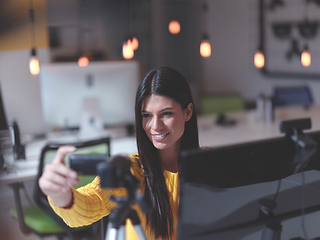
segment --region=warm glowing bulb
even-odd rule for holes
[[[133,50],[137,50],[139,46],[139,43],[137,38],[135,37],[133,37],[132,42],[132,44]]]
[[[133,58],[134,54],[133,48],[131,42],[131,40],[128,40],[127,42],[123,44],[123,47],[122,52],[123,56],[125,59],[129,59]]]
[[[30,72],[32,75],[36,75],[39,74],[40,70],[39,62],[36,56],[32,56],[30,60],[29,66],[30,68]]]
[[[178,21],[174,20],[172,20],[169,24],[168,28],[170,33],[173,34],[178,34],[180,31],[180,23]]]
[[[204,39],[201,44],[200,47],[200,53],[202,57],[210,57],[211,53],[211,46],[208,40]]]
[[[83,57],[80,57],[78,61],[78,65],[81,67],[84,67],[88,65],[89,63],[89,59],[85,56],[81,56]]]
[[[301,55],[301,64],[305,67],[309,67],[311,63],[311,56],[309,52],[307,51],[309,50],[304,50],[302,54]]]
[[[259,68],[263,68],[265,64],[265,58],[263,53],[261,52],[263,51],[257,51],[254,56],[254,63],[255,67]]]

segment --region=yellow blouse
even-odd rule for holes
[[[83,187],[76,189],[72,188],[73,196],[73,205],[68,209],[56,207],[49,199],[49,202],[54,211],[65,221],[65,223],[71,227],[77,227],[92,224],[105,216],[109,215],[111,209],[115,207],[116,203],[109,201],[109,195],[111,194],[115,196],[126,196],[126,188],[108,189],[100,188],[100,178],[96,177],[92,182]],[[173,215],[173,239],[176,239],[176,235],[178,219],[179,195],[179,173],[173,173],[165,170],[164,175],[166,182],[170,203]],[[142,184],[144,180],[144,173],[140,166],[138,154],[129,155],[131,162],[131,171],[134,177],[136,177]],[[131,207],[137,212],[140,219],[142,228],[145,229],[146,237],[151,240],[155,239],[154,235],[150,232],[150,229],[146,227],[146,217],[143,213],[138,204]],[[127,220],[126,227],[126,240],[132,240],[139,239],[135,232],[130,220]],[[144,192],[141,188],[140,191]]]

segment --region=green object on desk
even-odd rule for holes
[[[229,112],[242,111],[246,110],[245,109],[245,105],[243,99],[240,95],[234,94],[230,95],[219,95],[203,96],[201,99],[201,113],[205,115],[208,114],[221,114]]]

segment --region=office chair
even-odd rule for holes
[[[236,94],[227,94],[223,95],[211,95],[203,96],[200,101],[200,103],[201,113],[205,115],[208,114],[224,114],[228,112],[243,111],[245,110],[245,106],[243,98],[240,95]]]
[[[279,106],[298,105],[302,105],[306,107],[308,107],[313,104],[313,97],[310,88],[307,86],[303,86],[299,87],[278,87],[274,88],[274,102],[275,106]]]
[[[58,148],[63,145],[66,145],[67,143],[48,143],[42,148],[38,170],[38,173],[36,178],[33,198],[36,204],[37,205],[26,207],[22,207],[19,190],[24,187],[22,183],[18,184],[13,188],[15,197],[16,207],[10,211],[12,217],[18,220],[20,229],[24,234],[33,233],[40,237],[55,236],[59,239],[66,237],[71,240],[80,239],[78,238],[86,236],[89,238],[96,234],[99,227],[97,222],[89,226],[77,228],[71,228],[65,224],[63,220],[57,215],[54,212],[49,205],[47,198],[39,188],[38,181],[42,174],[46,164],[52,161]],[[110,156],[110,138],[102,138],[100,139],[83,142],[68,143],[70,145],[77,146],[77,153],[82,154],[100,154]],[[82,186],[92,181],[95,176],[79,176],[80,181],[75,188]],[[66,164],[68,165],[68,159],[66,156]],[[101,227],[103,227],[103,220],[101,220]]]

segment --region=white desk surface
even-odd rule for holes
[[[307,110],[302,107],[279,108],[275,110],[275,121],[272,123],[258,122],[256,119],[256,111],[252,111],[227,114],[227,116],[237,121],[236,125],[227,127],[216,125],[215,122],[217,116],[213,115],[202,116],[198,116],[199,136],[200,146],[218,147],[240,143],[260,140],[277,137],[284,136],[279,130],[279,125],[280,121],[285,120],[310,117],[312,122],[312,128],[310,131],[320,130],[320,106],[314,106]],[[13,168],[9,174],[3,173],[0,177],[0,185],[9,184],[26,181],[33,180],[37,173],[38,160],[41,149],[47,141],[54,141],[59,142],[63,141],[68,142],[76,141],[75,135],[51,135],[49,139],[45,139],[31,142],[26,145],[26,159],[28,160],[15,161]],[[120,138],[111,138],[110,144],[111,146],[111,154],[126,153],[128,154],[137,152],[136,142],[135,137],[124,137]],[[9,162],[14,160],[9,158]]]
[[[240,143],[249,142],[267,139],[284,136],[284,134],[280,132],[279,125],[281,121],[285,120],[303,118],[311,118],[312,128],[309,130],[304,131],[307,132],[320,130],[320,106],[314,106],[306,110],[304,107],[293,107],[279,108],[275,109],[275,118],[274,122],[270,123],[259,121],[257,121],[255,110],[250,111],[227,114],[227,117],[237,120],[237,124],[233,126],[220,126],[215,123],[217,116],[198,116],[199,136],[200,146],[218,147]]]
[[[13,163],[7,173],[5,172],[0,175],[0,185],[12,184],[12,183],[28,181],[32,180],[36,177],[38,169],[39,158],[42,147],[49,141],[52,142],[71,142],[76,141],[76,137],[73,135],[68,135],[60,137],[56,136],[54,137],[50,136],[50,139],[45,139],[31,142],[26,145],[26,160],[17,160],[13,162],[12,155],[5,156],[7,162]],[[110,150],[113,155],[121,153],[126,153],[128,154],[137,152],[136,142],[135,137],[123,137],[119,138],[110,138]]]

